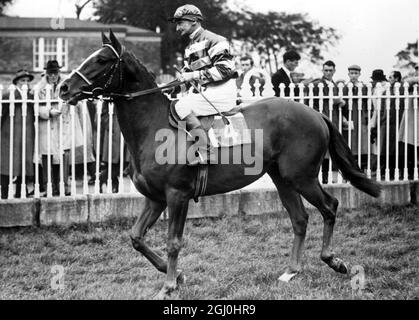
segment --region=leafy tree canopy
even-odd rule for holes
[[[400,51],[396,54],[397,62],[396,67],[403,70],[407,70],[411,68],[412,68],[418,64],[418,40],[415,41],[417,42],[408,43],[404,49]]]
[[[14,0],[0,0],[0,16],[4,15],[4,11],[3,13],[5,7],[11,4]]]
[[[324,27],[310,20],[306,14],[292,14],[276,12],[260,13],[241,8],[235,11],[231,10],[227,4],[227,0],[103,0],[94,1],[95,14],[102,23],[124,23],[143,28],[155,30],[158,26],[163,34],[161,54],[163,67],[170,66],[175,62],[177,52],[182,52],[186,42],[180,40],[175,31],[175,25],[167,21],[168,17],[172,16],[176,8],[187,3],[196,5],[202,12],[204,16],[203,26],[230,39],[241,40],[253,49],[258,49],[260,53],[276,56],[288,49],[294,49],[302,53],[306,53],[313,62],[317,62],[323,58],[322,53],[327,45],[333,45],[339,38],[335,29]],[[275,60],[276,65],[279,61]]]

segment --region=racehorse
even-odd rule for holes
[[[102,47],[90,56],[61,83],[60,97],[72,104],[83,99],[101,94],[113,98],[118,121],[131,155],[131,169],[130,176],[137,190],[146,197],[146,203],[130,232],[133,247],[144,255],[158,270],[167,274],[163,287],[156,296],[157,300],[169,298],[183,278],[182,272],[177,269],[178,259],[189,202],[193,197],[197,168],[181,163],[161,164],[157,162],[155,154],[162,142],[156,140],[156,133],[162,129],[176,131],[168,122],[170,100],[159,90],[153,76],[139,60],[119,42],[111,30],[108,38],[102,32]],[[208,168],[208,183],[204,195],[224,193],[241,188],[255,181],[267,172],[278,190],[279,196],[291,219],[294,237],[290,260],[285,274],[295,274],[301,271],[301,258],[308,220],[308,215],[303,205],[301,195],[321,212],[324,224],[322,247],[320,257],[331,269],[341,273],[348,273],[348,268],[343,260],[335,256],[331,249],[331,242],[338,204],[338,200],[324,190],[317,179],[323,159],[328,150],[334,164],[351,184],[371,196],[378,197],[380,193],[380,186],[365,175],[358,166],[348,146],[336,127],[327,117],[303,104],[280,98],[273,97],[259,100],[241,110],[250,129],[263,129],[263,149],[253,148],[264,164],[260,174],[244,174],[245,163],[233,164],[232,158],[229,164],[211,164]],[[167,206],[169,215],[168,224],[167,262],[148,246],[145,241],[146,232],[152,227]],[[252,147],[256,147],[257,139],[252,135]],[[174,145],[180,144],[177,137]],[[149,94],[135,94],[140,92]]]

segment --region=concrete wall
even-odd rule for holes
[[[28,199],[0,200],[0,227],[52,225],[56,224],[65,225],[76,223],[105,221],[111,217],[132,217],[137,216],[144,206],[145,199],[142,194],[131,194],[80,195],[75,197]],[[249,191],[245,190],[200,198],[198,204],[191,200],[189,205],[188,218],[218,217],[236,215],[254,215],[284,211],[276,190],[272,189],[260,189]],[[396,183],[383,183],[383,191],[381,197],[377,199],[371,197],[346,184],[325,186],[325,189],[339,200],[339,208],[356,208],[368,204],[380,204],[403,205],[411,203],[418,204],[419,194],[419,182],[398,182]],[[313,207],[306,202],[305,203],[308,208]]]

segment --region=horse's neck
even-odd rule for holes
[[[138,97],[128,101],[126,100],[120,100],[116,102],[116,111],[119,124],[125,140],[129,147],[131,152],[134,153],[142,152],[144,144],[155,140],[155,135],[158,130],[169,127],[168,118],[168,99],[161,94],[158,93],[149,95]]]
[[[142,153],[144,149],[148,150],[150,148],[144,147],[146,143],[154,142],[156,132],[160,129],[169,127],[168,120],[168,112],[169,101],[161,92],[137,97],[130,100],[120,100],[116,101],[118,121],[122,132],[131,152],[135,154]],[[127,63],[125,89],[126,93],[150,89],[157,86],[150,74],[133,55],[129,54],[127,57]]]

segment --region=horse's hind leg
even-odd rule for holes
[[[333,232],[338,204],[338,200],[326,192],[320,185],[316,177],[307,181],[302,182],[304,183],[297,183],[296,188],[307,200],[319,210],[323,217],[324,222],[322,247],[321,254],[321,259],[330,267],[336,271],[342,273],[347,273],[348,269],[345,263],[340,259],[335,257],[334,253],[330,249]]]
[[[147,198],[146,199],[145,207],[138,217],[134,225],[131,230],[131,234],[130,235],[133,247],[142,254],[160,271],[166,273],[167,271],[167,263],[156,253],[147,246],[145,242],[144,238],[148,230],[157,220],[166,206],[166,204],[153,201]]]
[[[291,220],[294,233],[294,238],[290,262],[285,274],[289,274],[290,275],[295,274],[301,271],[301,258],[303,250],[308,220],[308,215],[305,209],[300,195],[293,189],[292,185],[283,182],[280,177],[278,169],[275,167],[268,171],[268,173],[272,179],[278,191],[281,201],[288,212]]]

